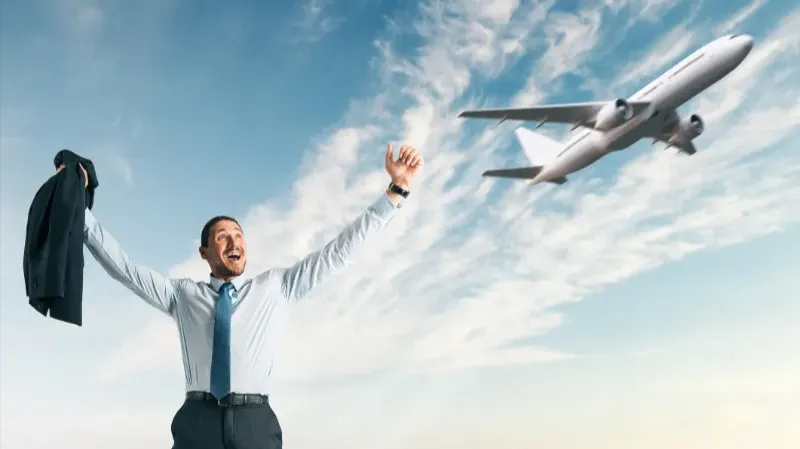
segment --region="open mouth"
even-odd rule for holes
[[[231,252],[233,253],[228,253],[226,256],[227,259],[232,261],[236,261],[240,260],[241,256],[241,254],[237,252]]]

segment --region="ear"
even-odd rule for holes
[[[201,246],[198,248],[201,258],[207,261],[208,259],[207,253],[207,249]]]

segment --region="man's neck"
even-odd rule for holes
[[[218,291],[220,287],[226,283],[231,283],[237,291],[242,286],[241,283],[240,276],[222,276],[222,277],[215,275],[213,273],[209,275],[210,284],[211,288]]]

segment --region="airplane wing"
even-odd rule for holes
[[[598,112],[610,102],[590,102],[563,104],[547,105],[536,107],[526,108],[470,110],[462,112],[458,117],[471,118],[530,121],[534,121],[542,123],[547,122],[567,124],[592,124]],[[650,103],[645,101],[629,101],[634,117],[648,107]]]

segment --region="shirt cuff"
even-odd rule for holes
[[[388,222],[396,215],[398,208],[390,199],[388,193],[383,193],[377,201],[373,203],[370,209],[380,221],[384,224]]]
[[[92,227],[97,224],[97,220],[94,215],[93,215],[89,209],[85,209],[85,214],[84,229],[88,229]]]

